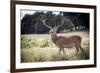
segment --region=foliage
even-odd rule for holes
[[[46,59],[45,54],[44,54],[40,52],[39,54],[37,50],[37,54],[35,51],[34,53],[35,49],[22,49],[21,52],[21,62],[43,62],[47,60],[47,57]],[[27,53],[27,54],[26,55],[26,53]]]
[[[85,26],[88,30],[89,28],[89,14],[83,13],[73,13],[63,12],[59,12],[59,14],[58,15],[53,13],[52,11],[43,12],[42,10],[42,12],[34,11],[34,13],[32,14],[27,14],[22,18],[21,23],[21,34],[30,34],[35,33],[39,34],[46,33],[50,30],[48,28],[44,26],[41,20],[42,18],[43,20],[46,16],[46,19],[47,17],[46,24],[52,26],[53,27],[57,25],[60,25],[62,20],[64,20],[63,26],[62,26],[56,31],[59,32],[60,32],[64,30],[72,30],[73,27],[76,27],[74,28],[81,26]]]
[[[38,47],[38,48],[51,47],[55,47],[54,43],[51,41],[52,40],[46,37],[47,38],[41,38],[35,39],[33,38],[21,37],[21,47],[22,49],[25,48]]]
[[[21,62],[26,62],[24,63],[29,62],[41,62],[56,61],[69,61],[73,60],[71,61],[76,60],[86,60],[90,58],[90,54],[89,39],[89,35],[88,33],[84,33],[80,32],[81,33],[77,32],[74,32],[68,35],[67,33],[67,37],[68,36],[72,34],[79,34],[82,36],[82,42],[81,44],[83,49],[82,53],[80,49],[78,53],[75,48],[67,49],[69,48],[64,48],[65,52],[65,55],[62,50],[59,55],[59,48],[54,45],[54,44],[48,36],[46,34],[46,37],[39,37],[41,36],[37,37],[35,36],[34,38],[33,34],[31,38],[28,34],[27,38],[26,36],[21,36]],[[83,35],[80,34],[85,34]]]

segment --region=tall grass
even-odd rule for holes
[[[36,47],[40,48],[51,47],[56,47],[50,39],[46,37],[47,38],[39,38],[35,39],[33,38],[21,37],[21,48],[23,49],[24,48],[28,48],[35,47],[38,48]]]
[[[40,38],[28,37],[22,36],[21,39],[21,62],[41,62],[56,61],[62,61],[66,60],[64,61],[73,60],[84,60],[89,59],[90,55],[89,48],[89,37],[85,36],[87,37],[82,37],[83,40],[82,41],[83,53],[80,52],[82,51],[77,52],[75,48],[71,48],[71,49],[64,48],[65,52],[65,55],[62,50],[60,54],[59,53],[59,48],[52,42],[50,38],[46,37],[44,38]]]

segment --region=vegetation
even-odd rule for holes
[[[52,11],[33,11],[33,14],[25,14],[21,13],[23,17],[21,17],[21,47],[21,62],[40,62],[57,61],[62,61],[67,60],[65,61],[72,60],[80,60],[85,59],[83,60],[89,59],[89,32],[88,34],[89,26],[89,13],[78,13],[72,12],[58,12],[58,14],[53,14],[56,12]],[[81,44],[83,49],[83,53],[80,51],[77,53],[76,49],[74,47],[70,49],[66,48],[64,48],[65,52],[65,55],[62,50],[60,54],[59,53],[59,48],[51,41],[50,36],[48,33],[48,32],[50,29],[43,25],[43,22],[41,22],[45,19],[46,19],[45,23],[50,26],[53,27],[57,26],[61,24],[63,25],[59,27],[56,32],[59,33],[61,35],[68,36],[66,37],[73,35],[78,35],[82,37],[82,42]],[[62,20],[65,21],[62,24],[62,21]],[[60,36],[58,34],[56,35]],[[41,36],[42,35],[44,36]]]
[[[40,11],[34,11],[34,13],[32,14],[25,14],[25,15],[21,20],[21,34],[32,34],[36,33],[37,34],[43,34],[48,32],[49,30],[48,28],[44,26],[41,20],[41,19],[46,17],[47,18],[46,23],[46,24],[51,26],[54,27],[56,25],[60,25],[61,21],[64,20],[63,26],[60,27],[57,31],[57,32],[61,32],[66,30],[67,31],[69,30],[70,31],[74,30],[72,29],[75,28],[75,30],[80,30],[76,27],[81,27],[79,26],[84,27],[85,27],[84,30],[89,30],[89,14],[87,13],[77,13],[63,12],[59,12],[59,14],[55,14],[51,11],[43,12],[45,11],[38,12]],[[84,29],[79,29],[82,30]]]
[[[44,37],[43,37],[39,35],[38,36],[40,37],[36,37],[33,35],[31,35],[31,38],[29,35],[25,36],[21,36],[21,62],[41,62],[56,61],[62,61],[66,60],[64,61],[73,60],[81,60],[85,59],[83,60],[89,59],[89,40],[88,33],[78,32],[79,33],[75,32],[72,33],[70,33],[68,34],[67,32],[67,36],[77,34],[81,36],[82,38],[82,46],[84,51],[82,54],[80,50],[78,54],[75,48],[68,49],[66,48],[64,49],[66,53],[64,54],[62,50],[60,54],[59,53],[59,49],[51,40],[49,34],[47,37],[47,35]]]
[[[33,38],[21,37],[21,46],[22,50],[24,48],[33,48],[31,47],[38,48],[42,48],[49,47],[53,48],[56,47],[53,43],[50,38],[47,38],[49,37],[35,39]]]

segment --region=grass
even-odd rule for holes
[[[53,43],[50,38],[47,37],[43,38],[29,38],[24,36],[22,37],[21,38],[21,46],[22,50],[24,48],[30,48],[34,47],[39,48],[52,47],[56,47]]]
[[[62,50],[60,54],[59,53],[59,48],[51,41],[50,36],[51,35],[22,35],[21,40],[21,62],[25,63],[28,62],[41,62],[56,61],[62,61],[77,60],[81,60],[85,59],[83,60],[89,59],[89,55],[90,57],[89,52],[89,34],[87,32],[72,32],[72,34],[70,33],[65,34],[61,34],[59,35],[64,35],[65,37],[65,35],[69,36],[72,35],[76,34],[81,36],[82,38],[82,43],[81,43],[83,48],[83,52],[82,54],[80,50],[77,54],[77,52],[75,48],[67,49],[68,48],[64,48],[65,52],[65,55]],[[84,35],[82,34],[84,33]]]

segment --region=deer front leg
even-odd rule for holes
[[[66,55],[65,52],[64,47],[63,50],[64,55]]]
[[[60,47],[59,52],[59,56],[62,49]]]

